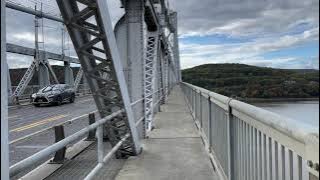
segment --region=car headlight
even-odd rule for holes
[[[35,98],[36,96],[35,92],[34,94],[31,95],[32,98]]]

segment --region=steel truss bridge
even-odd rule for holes
[[[120,0],[125,13],[113,29],[106,0],[56,0],[62,17],[54,16],[9,2],[1,1],[1,154],[1,179],[118,179],[218,179],[241,180],[309,180],[319,179],[319,133],[309,132],[289,123],[288,119],[278,115],[230,98],[217,94],[181,81],[178,36],[177,13],[169,9],[165,0]],[[97,111],[82,116],[89,115],[89,125],[65,137],[64,126],[74,123],[76,118],[50,128],[35,132],[10,142],[8,138],[9,129],[8,102],[20,96],[24,91],[36,71],[39,75],[39,86],[43,87],[52,82],[59,83],[48,59],[63,61],[65,69],[65,82],[76,87],[84,76],[91,92]],[[41,48],[37,39],[38,28],[35,29],[36,47],[32,48],[6,43],[6,32],[5,13],[7,8],[34,15],[37,20],[44,18],[63,23],[67,30],[77,54],[77,58],[48,52]],[[55,142],[19,162],[9,165],[9,145],[25,140],[50,129],[55,131]],[[14,92],[11,92],[11,84],[6,57],[7,52],[35,57]],[[74,80],[69,63],[78,63],[82,67]]]

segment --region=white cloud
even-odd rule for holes
[[[305,0],[301,1],[293,0],[203,0],[199,1],[195,0],[169,0],[173,8],[178,11],[179,32],[180,37],[197,36],[205,36],[215,34],[223,34],[228,36],[252,38],[251,42],[231,44],[215,44],[201,45],[192,43],[186,44],[180,43],[182,67],[184,68],[206,63],[233,62],[265,64],[270,64],[268,60],[262,59],[261,54],[286,48],[301,45],[307,42],[319,40],[319,0]],[[8,31],[7,36],[8,42],[31,47],[34,47],[34,16],[8,9],[7,10],[7,25]],[[61,24],[45,19],[44,24],[49,27],[45,29],[45,40],[46,50],[57,53],[61,53]],[[108,0],[108,2],[113,26],[124,13],[123,9],[120,9],[120,0]],[[54,14],[60,14],[55,1],[47,0],[42,0],[47,5],[43,8],[47,13]],[[34,7],[34,4],[27,0],[13,0],[29,7]],[[70,42],[69,44],[70,51],[66,52],[67,55],[74,56],[76,55]],[[296,29],[300,27],[302,23],[305,26],[302,33],[300,32],[296,33]],[[275,61],[284,62],[286,58],[276,58],[269,61]],[[22,64],[21,57],[15,64],[17,65]],[[295,32],[293,36],[290,32]],[[16,56],[11,58],[13,61]]]
[[[319,0],[306,0],[302,1],[292,0],[203,0],[199,1],[195,0],[172,0],[173,7],[178,11],[180,34],[183,35],[204,35],[220,33],[237,36],[255,35],[264,36],[273,33],[282,33],[288,31],[296,26],[296,22],[310,24],[315,27],[319,27]]]
[[[313,30],[308,30],[300,34],[292,35],[288,35],[281,37],[277,39],[269,38],[259,38],[252,42],[237,43],[229,44],[211,44],[207,45],[195,44],[187,43],[189,44],[181,44],[180,48],[181,64],[183,69],[192,67],[198,65],[202,64],[215,63],[242,63],[256,65],[263,65],[273,67],[278,67],[277,64],[283,64],[282,68],[285,68],[285,62],[298,61],[297,57],[291,57],[287,58],[283,58],[263,59],[262,54],[287,48],[301,45],[307,42],[314,41],[318,40],[319,32],[315,29],[311,29]]]

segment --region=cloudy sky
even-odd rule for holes
[[[182,68],[187,68],[202,64],[213,63],[242,63],[254,65],[281,68],[308,68],[319,69],[319,0],[208,0],[169,0],[171,8],[178,12],[179,28],[180,52]],[[7,36],[8,42],[34,47],[34,18],[33,16],[7,9]],[[61,52],[61,31],[62,25],[48,20],[44,20],[44,29],[45,49],[57,53]],[[28,65],[32,61],[31,57],[8,54],[9,67],[20,67]],[[108,0],[114,24],[124,12],[120,8],[119,0]],[[47,12],[54,14],[58,14],[55,1],[51,0],[42,0],[45,4],[43,8]],[[14,0],[34,8],[34,2],[40,0]],[[65,51],[67,55],[75,56],[69,41],[70,50]]]

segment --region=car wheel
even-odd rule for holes
[[[61,96],[58,96],[57,99],[57,104],[59,107],[62,103],[62,101],[63,101]]]
[[[71,102],[69,103],[74,103],[75,99],[75,95],[73,94],[72,94],[69,101]]]

